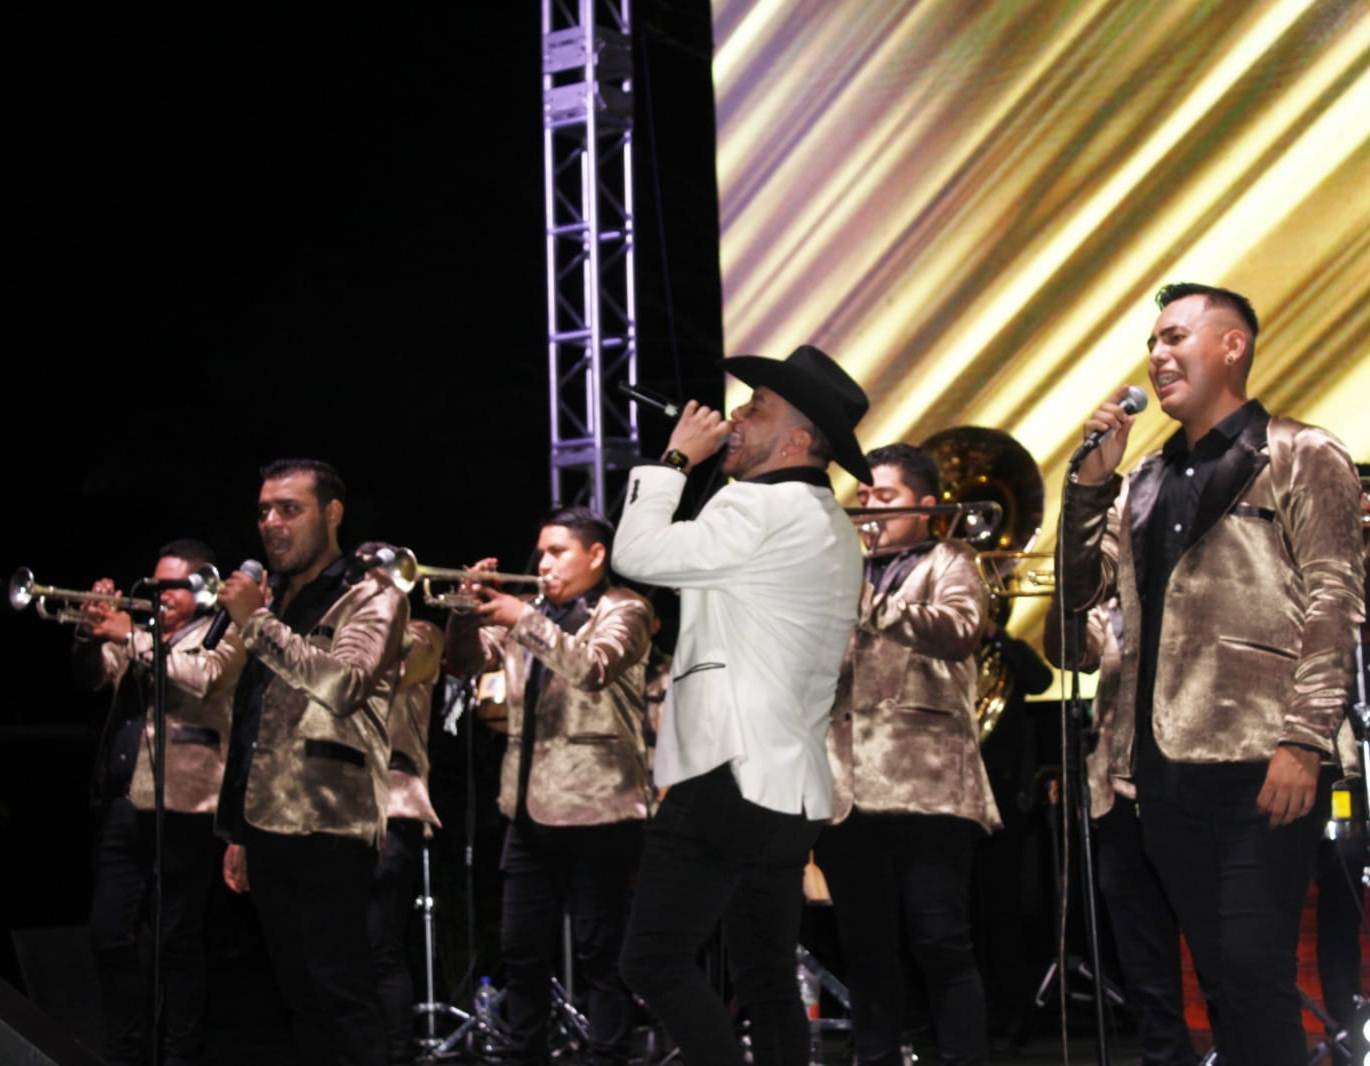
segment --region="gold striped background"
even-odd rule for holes
[[[1120,382],[1145,383],[1145,341],[1156,314],[1152,295],[1166,281],[1206,281],[1249,294],[1263,326],[1250,386],[1271,410],[1330,427],[1364,461],[1370,451],[1370,0],[1158,2],[1034,0],[713,0],[725,349],[780,357],[810,341],[837,357],[867,388],[873,407],[859,429],[863,446],[920,440],[950,425],[982,424],[1011,432],[1041,464],[1047,487],[1047,527],[1054,525],[1064,464],[1088,412]],[[1153,404],[1132,435],[1127,465],[1159,444],[1174,426]],[[1041,602],[1015,612],[1013,629],[1030,636],[1040,628]]]

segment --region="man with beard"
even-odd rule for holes
[[[802,907],[801,872],[822,820],[832,813],[832,783],[824,742],[842,658],[856,615],[861,576],[860,548],[852,523],[835,501],[825,470],[833,459],[864,483],[871,475],[852,430],[869,405],[860,387],[827,355],[806,345],[782,361],[747,355],[723,361],[724,369],[755,388],[750,401],[734,411],[731,422],[691,400],[673,431],[663,465],[634,467],[613,553],[624,576],[681,590],[681,625],[654,766],[657,785],[670,787],[649,829],[623,956],[623,976],[661,1018],[690,1063],[741,1065],[743,1058],[728,1012],[696,964],[697,953],[720,920],[737,996],[750,1015],[754,1060],[760,1066],[807,1061],[806,1026],[795,977],[795,954]],[[671,522],[689,471],[726,443],[723,471],[738,479],[718,492],[694,521]]]
[[[299,1052],[307,1062],[374,1065],[385,1060],[385,1044],[368,940],[367,900],[385,820],[389,744],[385,725],[399,672],[408,607],[405,598],[387,582],[367,574],[350,586],[337,537],[344,510],[344,487],[335,469],[316,459],[286,459],[263,467],[257,521],[270,570],[259,583],[240,571],[230,577],[220,595],[250,654],[235,696],[232,738],[219,809],[218,829],[233,842],[225,856],[225,880],[239,892],[250,887],[281,988],[290,1010]]]
[[[570,911],[578,983],[586,990],[591,1062],[626,1064],[632,1005],[617,971],[629,891],[650,799],[643,734],[646,658],[650,642],[651,608],[641,596],[608,580],[613,526],[586,507],[566,507],[548,514],[538,534],[539,599],[532,603],[477,584],[480,606],[472,616],[452,615],[448,630],[448,670],[468,675],[504,667],[508,695],[509,739],[502,768],[499,807],[509,821],[501,861],[504,882],[501,947],[506,979],[503,1009],[512,1048],[502,1063],[546,1063],[551,979],[563,911]],[[493,571],[499,562],[492,557],[477,564],[476,570]]]
[[[72,667],[77,684],[91,688],[110,686],[116,693],[101,744],[96,791],[102,807],[89,931],[101,989],[106,1061],[116,1066],[143,1061],[144,1023],[149,1002],[137,946],[145,908],[151,899],[154,871],[151,682],[152,636],[107,603],[91,602],[82,610],[86,620],[76,633]],[[203,1050],[206,983],[203,917],[214,868],[213,816],[224,770],[233,692],[245,659],[242,644],[232,629],[213,651],[202,647],[211,619],[197,612],[193,594],[184,588],[160,592],[161,627],[167,663],[166,753],[162,915],[165,1004],[164,1062],[170,1065],[195,1061]],[[153,576],[162,581],[180,581],[214,560],[213,552],[199,540],[181,539],[162,547]],[[112,580],[96,581],[93,592],[118,596]]]
[[[969,886],[976,844],[1002,824],[979,749],[976,713],[978,651],[986,619],[989,596],[971,548],[962,540],[931,540],[926,515],[914,515],[877,522],[879,532],[868,556],[859,619],[847,653],[827,745],[835,780],[835,818],[819,839],[815,855],[830,887],[848,971],[857,1062],[874,1066],[899,1066],[904,996],[899,931],[901,923],[927,989],[941,1063],[984,1063],[988,1050],[985,998],[970,936]],[[908,444],[894,444],[868,453],[873,479],[858,491],[860,506],[881,509],[934,505],[938,501],[940,475],[931,457]]]
[[[1088,419],[1084,433],[1108,434],[1080,464],[1065,495],[1058,583],[1068,609],[1082,611],[1117,594],[1123,611],[1122,669],[1110,772],[1135,780],[1145,851],[1155,865],[1201,973],[1209,976],[1217,1002],[1216,1038],[1225,1058],[1246,1066],[1298,1063],[1306,1055],[1295,979],[1299,921],[1333,777],[1334,739],[1350,680],[1355,624],[1363,619],[1362,562],[1355,471],[1341,444],[1325,430],[1270,415],[1245,393],[1259,326],[1249,300],[1226,289],[1188,283],[1164,287],[1156,299],[1162,310],[1148,340],[1150,378],[1163,411],[1179,424],[1160,452],[1147,456],[1126,481],[1116,474],[1132,423],[1120,390]]]

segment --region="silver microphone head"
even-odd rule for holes
[[[1134,385],[1128,387],[1126,394],[1121,403],[1122,408],[1130,414],[1136,414],[1144,410],[1148,403],[1148,396],[1142,388]]]

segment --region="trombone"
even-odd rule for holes
[[[80,604],[103,603],[117,610],[150,613],[155,609],[151,599],[60,588],[36,583],[32,569],[21,566],[10,579],[8,590],[9,601],[12,608],[20,612],[32,603],[39,618],[61,624],[83,625],[91,621],[83,614]],[[197,607],[205,610],[214,605],[223,582],[214,566],[207,563],[187,579]],[[60,604],[55,608],[48,607],[49,598]]]
[[[474,613],[480,602],[470,591],[461,586],[468,582],[484,582],[498,584],[534,584],[540,588],[535,603],[541,599],[545,578],[539,575],[486,571],[467,568],[444,568],[420,564],[413,551],[407,548],[386,545],[367,553],[358,555],[358,561],[368,568],[380,568],[394,586],[407,594],[421,583],[424,601],[427,605],[464,614]],[[433,582],[456,583],[457,587],[441,591],[434,591]]]
[[[977,553],[976,560],[977,567],[992,597],[1004,599],[1051,596],[1055,590],[1054,554],[1049,552],[1009,550],[990,550]],[[1031,560],[1050,561],[1050,565],[1030,565]]]

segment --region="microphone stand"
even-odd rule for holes
[[[1079,459],[1072,459],[1063,492],[1062,514],[1058,522],[1056,581],[1059,612],[1057,620],[1062,638],[1062,662],[1069,665],[1070,691],[1062,700],[1063,859],[1061,874],[1063,888],[1068,901],[1070,865],[1068,843],[1072,816],[1077,824],[1081,850],[1079,865],[1087,947],[1091,966],[1096,1038],[1096,1060],[1099,1066],[1109,1066],[1110,1060],[1105,1004],[1105,981],[1101,962],[1089,787],[1087,769],[1088,737],[1088,709],[1080,695],[1080,669],[1084,648],[1084,612],[1067,612],[1064,591],[1064,499],[1070,488],[1069,476],[1075,472]],[[1060,940],[1062,958],[1058,959],[1063,1004],[1066,977],[1065,932],[1068,903],[1062,902]],[[1062,1040],[1066,1041],[1064,1014]]]
[[[163,915],[166,707],[167,662],[160,607],[159,594],[163,589],[188,587],[185,581],[165,581],[149,578],[135,583],[133,589],[151,593],[153,607],[147,627],[152,639],[153,746],[151,764],[153,779],[153,825],[154,831],[152,909],[152,1033],[151,1064],[157,1066],[161,1063],[164,1016],[163,953]]]

